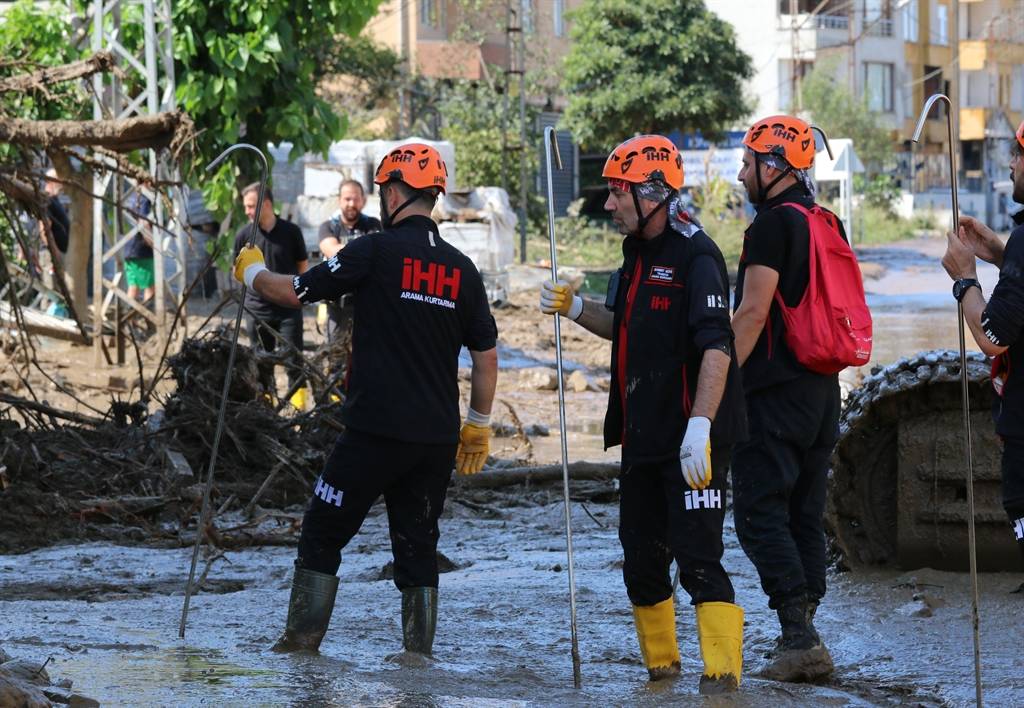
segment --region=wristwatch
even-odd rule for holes
[[[962,300],[969,288],[974,287],[981,289],[981,286],[978,280],[971,278],[962,278],[954,281],[952,288],[952,293],[955,299],[959,302]]]

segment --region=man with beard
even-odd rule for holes
[[[826,590],[826,546],[823,522],[829,461],[838,436],[840,397],[837,374],[819,374],[803,366],[788,344],[780,300],[790,309],[800,303],[809,284],[810,218],[824,219],[816,209],[814,184],[810,176],[816,145],[809,124],[790,116],[773,116],[756,122],[743,139],[745,149],[739,178],[757,212],[744,237],[735,290],[735,312],[732,320],[737,358],[742,369],[750,438],[736,446],[733,457],[733,496],[736,531],[743,549],[757,569],[770,608],[777,612],[782,635],[762,676],[783,681],[817,680],[831,674],[833,662],[813,625],[814,614]],[[842,222],[829,213],[823,228],[835,230],[844,241]]]
[[[619,535],[624,554],[623,577],[631,604],[642,656],[652,681],[677,676],[681,668],[669,567],[675,557],[682,583],[695,607],[700,652],[704,666],[698,689],[704,694],[735,691],[742,677],[743,609],[735,604],[733,586],[721,563],[729,446],[744,434],[742,399],[729,322],[727,271],[720,250],[678,203],[684,177],[681,156],[675,145],[664,136],[644,135],[623,142],[609,155],[602,174],[608,180],[609,196],[605,204],[623,239],[624,263],[611,280],[605,304],[582,300],[562,281],[542,285],[540,307],[544,313],[566,316],[597,335],[612,340],[612,378],[604,434],[605,448],[622,444]]]
[[[997,395],[993,410],[997,432],[1003,443],[1001,471],[1003,504],[1019,547],[1024,555],[1024,374],[1016,373],[1024,370],[1024,340],[1021,336],[1024,325],[1024,209],[1012,216],[1016,225],[1005,245],[990,228],[970,216],[959,216],[959,234],[949,233],[947,250],[941,263],[954,282],[952,295],[963,304],[964,317],[979,348],[993,359],[991,382]],[[1024,205],[1024,122],[1019,126],[1011,148],[1010,175],[1013,185],[1013,201]],[[987,302],[977,277],[976,257],[999,267],[999,277]]]
[[[379,220],[361,213],[367,199],[362,186],[358,181],[349,179],[342,182],[339,188],[339,210],[329,219],[320,225],[318,235],[319,247],[324,260],[331,258],[355,238],[380,231],[381,225]],[[334,342],[338,337],[346,335],[351,326],[352,310],[351,296],[346,295],[333,302],[325,303],[328,318],[327,323],[327,339]]]

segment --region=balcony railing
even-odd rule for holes
[[[881,18],[883,19],[868,20],[867,31],[868,36],[881,37],[892,37],[894,34],[894,21],[890,18]]]
[[[841,30],[847,30],[849,26],[849,18],[845,15],[829,15],[821,14],[814,17],[815,24],[814,26],[818,29]]]

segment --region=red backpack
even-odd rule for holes
[[[778,289],[773,296],[780,309],[785,328],[785,341],[799,363],[811,371],[822,374],[834,374],[849,366],[859,366],[868,363],[872,347],[872,318],[866,303],[861,273],[852,248],[841,236],[833,214],[816,205],[810,210],[796,203],[788,203],[779,206],[788,206],[801,212],[807,220],[809,232],[809,278],[807,290],[796,307],[787,307]]]

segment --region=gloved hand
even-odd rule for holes
[[[458,474],[463,475],[475,474],[481,471],[485,463],[489,453],[490,427],[476,424],[467,421],[463,426],[460,432],[460,441],[456,457],[456,469]]]
[[[233,275],[236,281],[244,284],[251,289],[256,276],[261,272],[268,270],[265,264],[264,256],[261,250],[258,246],[247,246],[242,248],[235,260],[233,268]]]
[[[582,298],[573,294],[570,286],[567,282],[559,280],[556,284],[546,280],[542,285],[540,295],[540,308],[543,313],[551,315],[560,314],[574,320],[578,318],[582,312],[583,306]]]
[[[699,490],[706,488],[712,480],[712,469],[710,457],[711,446],[709,437],[711,421],[705,417],[695,417],[689,419],[686,431],[681,445],[679,454],[681,470],[685,480],[692,490]]]

